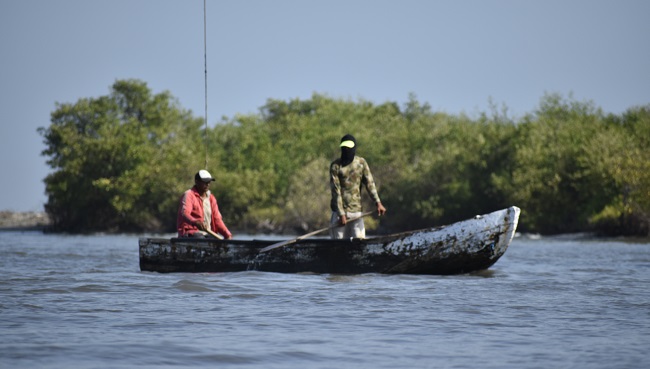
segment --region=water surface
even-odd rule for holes
[[[650,243],[562,238],[516,238],[506,253],[491,269],[475,274],[454,276],[277,274],[252,271],[236,273],[164,274],[139,272],[137,235],[105,235],[83,236],[47,235],[36,232],[0,232],[0,368],[301,368],[642,368],[650,366]]]

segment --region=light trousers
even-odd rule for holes
[[[335,227],[330,229],[330,237],[333,239],[363,238],[365,238],[365,227],[364,223],[363,218],[360,218],[351,222],[347,221],[346,225],[342,226]],[[339,224],[339,218],[337,212],[332,212],[330,223],[331,227],[332,226]],[[359,217],[364,213],[360,212],[353,212],[351,213],[346,213],[346,218],[349,219]]]

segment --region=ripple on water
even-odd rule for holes
[[[423,368],[428,367],[518,369],[522,368],[587,367],[591,369],[638,368],[648,365],[647,349],[650,345],[650,267],[650,245],[635,245],[538,240],[515,243],[490,271],[459,276],[278,274],[255,271],[232,273],[163,274],[138,271],[137,237],[96,236],[67,238],[31,235],[25,244],[4,243],[0,233],[0,354],[3,368],[107,367],[118,368],[244,367],[253,369],[398,368]]]

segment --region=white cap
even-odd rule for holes
[[[204,182],[208,182],[215,181],[215,180],[207,170],[200,170],[195,176],[195,180],[200,180]]]

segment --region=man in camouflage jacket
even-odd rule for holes
[[[330,235],[332,239],[355,238],[365,238],[365,226],[362,218],[361,189],[363,185],[377,206],[377,211],[379,216],[383,215],[386,211],[380,200],[370,169],[365,159],[356,155],[356,141],[354,137],[348,134],[341,139],[341,158],[337,159],[330,164],[331,206],[332,213]],[[349,219],[358,217],[355,221],[348,222]]]

